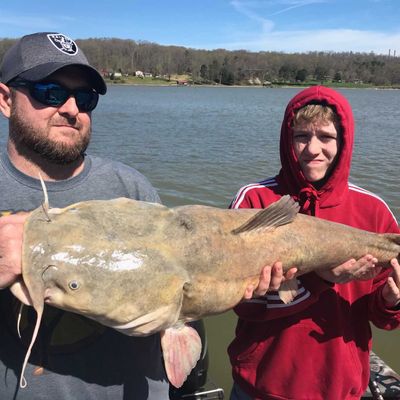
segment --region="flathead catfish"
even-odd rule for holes
[[[300,275],[310,271],[335,267],[352,258],[358,259],[366,254],[373,254],[382,265],[400,254],[400,234],[375,234],[298,213],[298,205],[288,195],[264,210],[250,209],[230,210],[193,205],[170,208],[157,204],[126,199],[81,202],[63,209],[35,210],[25,223],[23,251],[23,278],[38,317],[32,344],[35,338],[45,304],[86,316],[129,335],[143,336],[161,332],[161,342],[167,374],[172,384],[177,387],[181,386],[198,359],[201,351],[201,342],[196,332],[183,323],[229,310],[240,302],[248,285],[257,283],[262,266],[281,260],[286,268],[297,266]]]

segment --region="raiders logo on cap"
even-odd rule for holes
[[[68,37],[62,34],[48,34],[47,36],[51,43],[60,51],[65,54],[70,55],[76,55],[78,51],[78,47],[74,41]]]

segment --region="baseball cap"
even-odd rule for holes
[[[66,66],[74,65],[81,67],[87,71],[92,87],[100,94],[105,94],[107,90],[106,84],[98,71],[90,65],[85,55],[75,42],[64,34],[51,32],[40,32],[24,36],[17,41],[4,55],[0,70],[1,74],[1,82],[6,84],[17,77],[35,82],[43,80],[53,73]]]

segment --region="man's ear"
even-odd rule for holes
[[[11,96],[11,92],[9,87],[2,83],[0,83],[0,110],[5,117],[9,119],[11,112],[11,102],[12,104]]]

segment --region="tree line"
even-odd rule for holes
[[[78,45],[82,48],[90,62],[100,71],[106,74],[118,72],[133,76],[137,70],[149,73],[153,76],[168,77],[172,75],[188,75],[194,83],[217,83],[227,85],[255,83],[289,83],[317,81],[364,83],[380,86],[400,86],[400,57],[379,55],[372,53],[338,52],[314,52],[289,54],[269,51],[253,52],[244,50],[230,51],[224,49],[210,50],[201,50],[175,46],[165,46],[150,42],[111,38],[92,38],[77,40]],[[4,38],[0,40],[0,58],[16,40]]]

